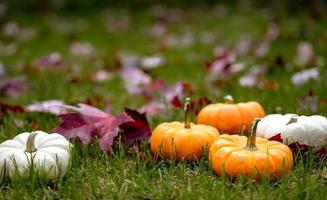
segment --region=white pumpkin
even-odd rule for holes
[[[1,178],[7,177],[12,178],[17,175],[25,176],[27,171],[33,166],[35,172],[51,180],[55,179],[65,174],[70,160],[70,150],[71,146],[70,142],[63,137],[63,136],[56,133],[50,134],[40,131],[30,132],[26,132],[18,135],[11,140],[7,140],[0,144],[0,166]]]
[[[319,115],[307,116],[299,116],[295,114],[287,114],[283,115],[279,114],[272,114],[266,116],[262,118],[258,125],[257,130],[257,136],[262,137],[268,139],[275,139],[280,136],[283,143],[288,144],[297,143],[301,145],[306,145],[312,147],[314,151],[318,151],[327,145],[327,118]]]

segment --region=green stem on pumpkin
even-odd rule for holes
[[[290,121],[285,125],[293,124],[291,123],[296,123],[298,119],[298,115],[293,115],[290,119]]]
[[[35,138],[37,134],[36,132],[32,132],[28,137],[26,143],[26,147],[25,152],[32,153],[38,150],[35,147]]]
[[[256,144],[256,132],[258,124],[261,119],[259,118],[255,118],[252,124],[250,131],[250,133],[247,140],[247,144],[244,148],[244,149],[253,151],[257,150],[257,148],[255,144]]]
[[[234,102],[234,98],[230,95],[225,95],[227,96],[223,96],[225,97],[223,98],[225,102],[225,103],[230,104],[232,104]]]
[[[185,115],[184,128],[188,129],[191,128],[191,107],[190,98],[186,98],[184,106]]]

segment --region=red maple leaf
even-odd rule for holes
[[[2,102],[0,100],[0,118],[2,118],[2,117],[6,112],[11,111],[17,113],[21,113],[25,112],[24,108],[22,106],[16,105],[6,104],[8,103]]]
[[[136,141],[146,139],[150,137],[151,135],[151,130],[145,114],[143,112],[142,114],[135,110],[129,109],[130,108],[125,108],[125,113],[133,119],[133,121],[129,121],[122,124],[118,127],[123,131],[121,133],[123,141],[129,145],[133,145]]]
[[[114,138],[118,136],[119,127],[121,124],[134,120],[125,113],[122,113],[117,116],[104,112],[94,107],[84,104],[78,104],[79,107],[71,106],[65,106],[68,108],[77,112],[73,113],[69,113],[60,115],[62,122],[54,131],[63,135],[68,139],[75,138],[80,139],[82,142],[87,144],[91,142],[94,136],[99,135],[99,142],[101,149],[107,152],[111,152],[111,147],[113,143]]]

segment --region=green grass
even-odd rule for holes
[[[320,66],[320,81],[312,81],[301,87],[291,86],[290,75],[297,70],[280,68],[273,63],[277,55],[282,55],[287,65],[293,66],[293,59],[296,54],[296,45],[304,39],[299,34],[299,29],[304,24],[309,30],[307,38],[314,46],[315,53],[327,61],[327,50],[323,42],[326,38],[327,19],[311,22],[305,13],[294,16],[286,14],[278,15],[270,10],[257,9],[252,12],[247,11],[229,10],[226,16],[218,18],[210,7],[187,10],[187,17],[184,21],[172,23],[170,32],[179,33],[186,29],[190,29],[197,39],[202,32],[211,32],[216,38],[215,43],[203,44],[197,40],[192,46],[185,48],[172,48],[161,53],[167,58],[167,64],[163,67],[151,71],[151,76],[161,78],[170,83],[177,81],[189,81],[195,86],[195,93],[190,96],[196,98],[205,95],[216,101],[220,100],[224,94],[232,94],[237,101],[256,100],[262,104],[267,113],[274,113],[277,106],[281,107],[283,113],[296,112],[296,103],[298,98],[307,94],[312,88],[320,101],[317,113],[307,109],[299,111],[302,114],[327,114],[327,104],[321,101],[327,97],[327,75],[326,64]],[[151,154],[147,143],[142,143],[136,151],[123,146],[117,145],[113,154],[109,156],[105,155],[96,144],[81,147],[76,143],[72,155],[72,164],[66,176],[56,183],[47,183],[37,179],[26,180],[13,183],[7,182],[0,185],[1,199],[154,199],[325,199],[327,195],[327,163],[314,158],[311,154],[296,158],[293,170],[280,180],[258,183],[248,180],[231,181],[226,177],[217,177],[210,167],[206,158],[194,163],[175,163],[171,161],[156,161]],[[88,12],[77,15],[69,14],[57,15],[60,19],[74,21],[81,18],[89,23],[88,30],[70,34],[62,34],[55,31],[47,24],[50,14],[30,16],[22,13],[10,17],[4,21],[14,20],[23,26],[32,26],[38,28],[39,36],[32,40],[19,42],[19,50],[15,56],[0,58],[10,76],[25,75],[27,92],[17,98],[1,97],[3,101],[22,105],[49,99],[62,99],[71,104],[78,103],[95,96],[110,100],[113,114],[121,112],[124,107],[139,108],[146,102],[142,97],[130,97],[126,92],[119,78],[101,83],[93,83],[87,76],[90,72],[103,68],[115,71],[113,65],[116,53],[121,50],[134,52],[140,55],[149,55],[159,52],[160,38],[150,38],[144,35],[145,29],[153,23],[156,17],[147,9],[142,12],[110,10],[118,16],[127,14],[131,16],[132,24],[128,30],[118,33],[106,33],[104,26],[105,13],[101,11]],[[249,55],[238,60],[247,61],[251,64],[266,64],[272,68],[265,78],[277,80],[279,87],[279,91],[273,91],[239,87],[236,76],[232,78],[227,86],[216,85],[221,91],[221,95],[217,96],[207,89],[203,80],[206,73],[202,61],[213,57],[212,51],[215,46],[222,46],[233,48],[242,35],[246,35],[257,41],[262,39],[268,24],[275,14],[281,29],[280,37],[273,42],[267,58],[261,59]],[[35,124],[45,131],[51,131],[59,122],[58,118],[49,114],[35,113],[27,113],[21,114],[7,113],[1,121],[0,132],[0,142],[10,138],[19,133],[32,130]],[[30,67],[35,58],[53,51],[61,52],[65,60],[81,66],[82,82],[75,84],[68,81],[72,70],[39,72]],[[97,50],[96,58],[77,58],[69,55],[69,44],[72,39],[90,42]],[[150,121],[152,129],[162,121],[181,120],[183,113],[174,108],[169,116],[163,116]],[[24,127],[17,127],[13,121],[18,118],[25,122]],[[105,66],[98,65],[99,61],[108,62]],[[15,40],[4,38],[4,44]],[[105,105],[98,105],[101,109]]]

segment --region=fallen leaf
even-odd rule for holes
[[[128,121],[124,123],[123,123],[118,127],[122,130],[121,131],[122,140],[129,145],[133,144],[137,141],[147,139],[151,136],[151,130],[145,114],[143,113],[139,113],[138,111],[127,108],[125,108],[125,113],[134,120]]]
[[[311,44],[311,43],[304,41],[305,42],[300,42],[297,47],[297,55],[295,59],[295,63],[303,66],[314,62],[315,57],[312,45]]]
[[[77,112],[60,115],[62,122],[54,131],[63,135],[68,139],[74,138],[79,139],[84,143],[87,144],[91,142],[94,136],[99,135],[99,143],[102,150],[110,153],[114,138],[118,136],[119,126],[124,123],[133,120],[126,113],[122,113],[117,116],[114,116],[109,113],[106,113],[94,107],[84,104],[78,104],[79,107],[73,106],[66,106],[66,108]]]
[[[266,56],[268,53],[270,49],[270,43],[268,41],[264,41],[262,42],[255,48],[254,53],[256,56],[261,58]]]
[[[252,67],[251,67],[249,71],[239,79],[239,84],[242,86],[247,87],[251,87],[255,86],[258,82],[258,76],[264,73],[265,73],[266,69],[264,66],[256,65]]]
[[[304,96],[300,97],[297,101],[297,112],[300,112],[304,110],[307,110],[314,113],[318,111],[318,106],[319,104],[318,97],[315,95],[313,90],[309,90],[309,92]]]
[[[14,77],[16,78],[12,78],[0,80],[0,94],[2,93],[11,97],[15,98],[17,97],[26,90],[26,89],[23,83],[25,81],[25,77]]]
[[[257,75],[252,73],[248,73],[246,74],[239,79],[239,84],[244,87],[252,87],[256,85],[258,80]]]
[[[62,56],[61,54],[57,52],[54,52],[47,55],[45,55],[36,60],[34,65],[37,69],[41,70],[52,69],[58,69],[62,67],[63,61]]]
[[[194,106],[193,110],[195,111],[195,115],[197,115],[202,108],[207,105],[211,103],[211,99],[210,101],[209,98],[206,96],[202,96],[204,97],[201,97],[197,100],[195,102],[193,108]]]
[[[164,57],[160,56],[152,56],[148,57],[144,57],[141,61],[141,67],[144,69],[150,69],[157,68],[165,64],[166,61],[165,61]]]
[[[278,37],[280,33],[280,29],[278,24],[273,22],[269,24],[267,29],[266,36],[269,40],[275,40],[277,37],[278,39]]]
[[[73,55],[77,56],[86,57],[91,57],[95,55],[95,50],[93,46],[89,43],[88,42],[84,42],[74,41],[70,46],[70,51]]]
[[[130,95],[141,95],[145,86],[150,84],[151,82],[151,77],[147,74],[141,70],[137,69],[139,68],[131,67],[126,67],[122,69],[120,75],[123,80],[125,87]]]
[[[275,80],[263,80],[259,83],[258,87],[263,90],[268,90],[277,91],[279,89],[279,85],[277,81]]]
[[[193,87],[191,83],[185,82],[178,82],[171,86],[167,86],[160,91],[159,91],[160,93],[168,103],[174,103],[172,104],[178,107],[179,105],[178,101],[184,97],[186,92],[191,92],[193,91]]]
[[[139,110],[141,113],[145,113],[148,118],[152,119],[154,117],[158,116],[162,116],[162,115],[166,116],[167,112],[167,110],[166,106],[163,102],[157,101],[153,101],[149,103],[142,106]]]
[[[319,72],[318,68],[310,68],[296,73],[292,75],[291,79],[292,83],[296,86],[299,86],[304,84],[310,80],[310,79],[317,80],[319,79]]]
[[[111,80],[113,78],[113,74],[112,74],[105,70],[99,70],[91,74],[91,80],[98,82],[103,82],[109,80]]]
[[[172,105],[177,108],[181,109],[183,106],[182,102],[181,101],[178,97],[179,96],[176,96],[170,100],[171,105]]]
[[[9,111],[17,113],[21,113],[25,112],[24,108],[18,105],[13,105],[0,101],[0,119],[2,118],[5,113]]]
[[[67,110],[65,107],[66,106],[64,102],[61,100],[47,100],[49,101],[38,102],[25,106],[25,110],[28,112],[43,112],[50,113],[56,115],[66,114]]]
[[[3,77],[6,73],[6,71],[4,66],[0,61],[0,77]]]

